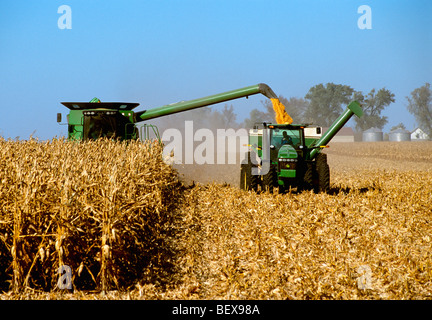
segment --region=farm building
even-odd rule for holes
[[[350,127],[342,127],[340,130],[331,141],[332,142],[354,142],[354,132],[352,128]],[[329,127],[323,127],[322,129],[323,131],[321,132],[326,132],[328,128]]]
[[[411,140],[428,140],[429,138],[429,137],[423,130],[418,127],[412,131],[411,134]]]

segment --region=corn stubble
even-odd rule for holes
[[[370,163],[367,146],[356,145],[355,158],[350,147],[341,146],[328,152],[333,181],[330,194],[297,193],[295,189],[286,194],[277,194],[246,192],[234,186],[211,183],[186,187],[180,183],[176,171],[161,161],[161,150],[158,145],[133,142],[127,144],[104,141],[73,143],[60,140],[16,142],[2,140],[1,144],[0,189],[0,288],[5,292],[1,298],[157,299],[432,299],[432,170],[413,170],[410,161],[406,168],[395,169],[384,167],[362,168],[360,163]],[[74,293],[56,289],[58,266],[69,265],[73,272]],[[352,164],[347,163],[346,155],[351,155]],[[339,157],[345,161],[339,167]],[[347,170],[350,165],[357,170]]]

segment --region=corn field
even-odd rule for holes
[[[153,281],[168,281],[173,268],[170,264],[169,225],[172,221],[180,185],[169,166],[160,160],[161,149],[159,144],[119,143],[104,140],[84,143],[68,142],[62,140],[14,142],[1,140],[0,189],[1,208],[0,215],[0,289],[20,292],[29,288],[45,291],[56,290],[59,270],[64,264],[72,270],[74,288],[82,290],[107,290],[111,288],[124,289],[134,284],[136,279],[147,278]]]
[[[240,190],[235,182],[226,181],[228,176],[239,178],[238,167],[228,166],[225,172],[217,165],[197,168],[174,168],[161,161],[161,148],[157,143],[119,142],[104,140],[77,143],[54,139],[49,141],[0,141],[0,290],[2,299],[30,298],[37,299],[264,299],[432,299],[432,143],[331,143],[327,152],[331,173],[331,189],[329,193],[298,192],[294,189],[285,194],[254,193]],[[58,288],[60,266],[70,266],[73,286],[71,290]],[[183,175],[196,183],[189,185],[184,180]],[[205,183],[200,183],[198,173],[204,176]]]

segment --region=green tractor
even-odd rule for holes
[[[240,181],[240,188],[245,190],[266,191],[273,192],[276,188],[280,192],[287,190],[291,187],[295,187],[299,190],[313,190],[317,192],[328,192],[330,188],[330,172],[326,154],[321,152],[342,127],[347,123],[354,114],[359,117],[363,116],[363,112],[358,101],[352,101],[346,109],[329,128],[325,133],[321,132],[321,127],[315,127],[305,124],[269,124],[265,123],[249,131],[249,149],[241,164]]]

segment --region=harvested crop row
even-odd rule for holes
[[[352,143],[330,142],[330,148],[325,151],[329,154],[345,155],[349,155],[353,157],[364,158],[370,157],[375,158],[391,160],[397,160],[419,162],[425,162],[432,163],[432,141],[395,142],[384,141],[380,142],[360,142]]]
[[[431,238],[432,226],[432,174],[422,175],[415,173],[381,173],[377,171],[375,177],[369,181],[365,179],[356,187],[333,185],[331,194],[296,193],[285,195],[257,194],[240,191],[235,188],[212,185],[193,188],[186,198],[186,216],[195,228],[184,240],[189,252],[185,255],[183,265],[187,270],[189,283],[196,283],[191,292],[183,292],[179,298],[234,299],[421,299],[432,297],[432,242]],[[361,270],[369,270],[370,283],[362,287],[358,282],[365,278]]]

